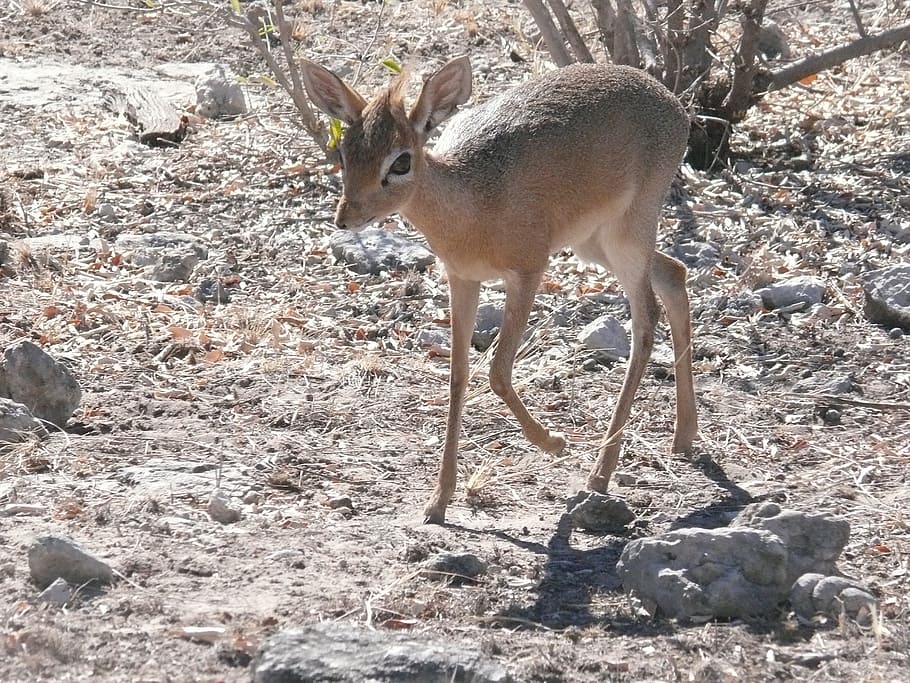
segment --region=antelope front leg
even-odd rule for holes
[[[473,334],[480,287],[480,283],[461,279],[449,274],[452,344],[450,367],[449,407],[443,455],[436,487],[424,510],[424,523],[443,524],[446,508],[456,488],[457,472],[457,453],[460,434],[463,403],[469,372],[468,358],[471,339]]]
[[[527,439],[540,448],[549,452],[559,452],[565,447],[565,439],[561,434],[549,432],[543,425],[530,414],[512,386],[512,369],[521,338],[527,326],[528,317],[542,273],[515,275],[507,279],[507,295],[503,321],[499,335],[497,348],[492,361],[490,372],[490,385],[494,392],[501,397],[518,420]]]

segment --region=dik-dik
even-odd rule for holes
[[[548,452],[558,452],[566,446],[564,436],[549,430],[529,413],[512,386],[512,366],[539,285],[551,253],[570,246],[581,259],[602,264],[615,274],[628,296],[632,322],[632,349],[624,382],[587,486],[604,493],[618,462],[621,435],[654,344],[654,330],[659,314],[655,291],[667,311],[674,348],[677,408],[673,452],[687,451],[698,433],[691,359],[691,327],[684,265],[655,250],[658,221],[665,195],[686,149],[689,124],[685,110],[669,90],[639,70],[620,66],[576,65],[550,72],[453,117],[431,151],[425,147],[430,133],[470,98],[472,86],[470,62],[463,56],[448,63],[426,81],[410,110],[404,103],[406,80],[400,77],[368,102],[325,67],[302,61],[303,82],[314,105],[347,125],[339,147],[344,187],[334,222],[338,227],[356,230],[397,211],[422,233],[445,267],[449,279],[452,335],[449,408],[444,449],[437,484],[424,511],[426,522],[441,523],[456,485],[458,445],[464,396],[469,373],[468,355],[482,281],[503,279],[507,294],[504,315],[489,375],[491,388],[508,405],[529,441]]]

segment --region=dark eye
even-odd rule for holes
[[[389,173],[397,175],[404,175],[410,172],[411,164],[411,156],[409,152],[404,152],[397,157],[390,167]]]

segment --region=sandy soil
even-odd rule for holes
[[[626,538],[568,532],[560,522],[566,498],[582,487],[622,379],[623,365],[591,366],[575,341],[581,325],[607,311],[626,317],[624,301],[610,276],[558,254],[532,317],[532,333],[515,378],[529,407],[571,440],[559,459],[536,452],[486,385],[487,354],[476,353],[462,445],[462,483],[445,527],[421,525],[420,511],[433,483],[444,425],[447,361],[414,342],[417,330],[444,327],[448,297],[442,271],[363,277],[336,263],[326,247],[340,184],[299,129],[288,99],[256,78],[266,67],[240,35],[210,18],[127,12],[67,3],[14,3],[6,7],[0,49],[0,231],[14,246],[13,260],[0,273],[0,344],[30,338],[70,366],[84,389],[82,406],[64,432],[0,455],[0,501],[44,505],[42,515],[0,518],[0,679],[7,681],[248,681],[250,656],[269,633],[294,624],[341,620],[446,637],[490,652],[522,681],[910,680],[910,536],[908,532],[910,441],[910,344],[864,319],[859,273],[907,260],[910,124],[906,104],[908,51],[861,59],[766,100],[736,133],[737,166],[712,175],[685,170],[663,222],[662,249],[710,242],[720,258],[691,274],[701,438],[692,455],[669,455],[673,410],[672,364],[665,327],[629,427],[621,469],[636,476],[637,486],[615,488],[641,517],[640,533],[723,524],[750,500],[772,499],[795,509],[832,512],[850,519],[853,532],[840,568],[871,586],[881,601],[881,621],[874,630],[847,623],[801,623],[783,607],[775,619],[693,625],[640,619],[631,612],[613,569]],[[386,79],[379,61],[390,54],[427,71],[454,54],[471,53],[481,98],[544,67],[520,4],[398,3],[317,3],[300,4],[302,53],[358,75],[365,90]],[[234,122],[193,121],[190,138],[176,149],[147,149],[130,142],[129,126],[103,106],[106,93],[133,81],[154,84],[182,108],[192,104],[193,63],[224,62],[247,79],[254,114]],[[37,603],[25,556],[34,536],[67,533],[110,562],[125,579],[63,611]],[[156,284],[109,249],[120,233],[188,232],[204,240],[210,253],[188,284]],[[827,312],[736,314],[736,298],[783,274],[818,274],[828,282]],[[416,576],[416,564],[439,548],[476,553],[492,566],[477,585],[445,586]],[[840,3],[811,16],[794,9],[780,20],[797,50],[807,50],[846,30],[847,8]],[[215,486],[243,501],[243,520],[225,527],[208,518],[205,504]],[[198,306],[188,301],[206,276],[226,282],[231,302]],[[188,625],[224,628],[213,644],[186,637]],[[878,19],[907,10],[899,4],[864,10]],[[484,301],[502,299],[496,285],[484,289]],[[102,202],[113,207],[115,221],[98,215]],[[353,508],[333,507],[346,495]]]

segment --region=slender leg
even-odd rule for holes
[[[652,276],[653,286],[667,313],[671,331],[675,360],[675,373],[677,409],[674,438],[672,452],[683,452],[689,449],[697,434],[697,416],[692,367],[692,339],[689,303],[686,288],[686,268],[679,261],[656,251]]]
[[[468,356],[477,311],[480,283],[461,279],[449,273],[452,343],[450,378],[449,407],[443,455],[436,487],[424,510],[425,523],[444,523],[446,507],[455,490],[457,477],[457,453],[460,434],[463,403],[469,372]]]
[[[606,434],[602,442],[597,460],[588,480],[590,490],[605,492],[619,459],[622,433],[631,411],[632,403],[653,349],[655,328],[659,315],[658,305],[653,292],[650,280],[650,259],[645,257],[642,267],[633,276],[615,271],[629,299],[632,319],[632,348],[625,378]],[[631,261],[632,255],[625,254]]]
[[[512,386],[512,369],[521,338],[526,328],[528,318],[542,273],[536,272],[529,274],[516,275],[507,279],[507,295],[503,321],[499,335],[498,345],[491,364],[490,373],[490,385],[494,392],[503,399],[519,422],[526,437],[531,443],[548,452],[558,452],[564,448],[566,439],[560,434],[550,432],[530,414]]]

